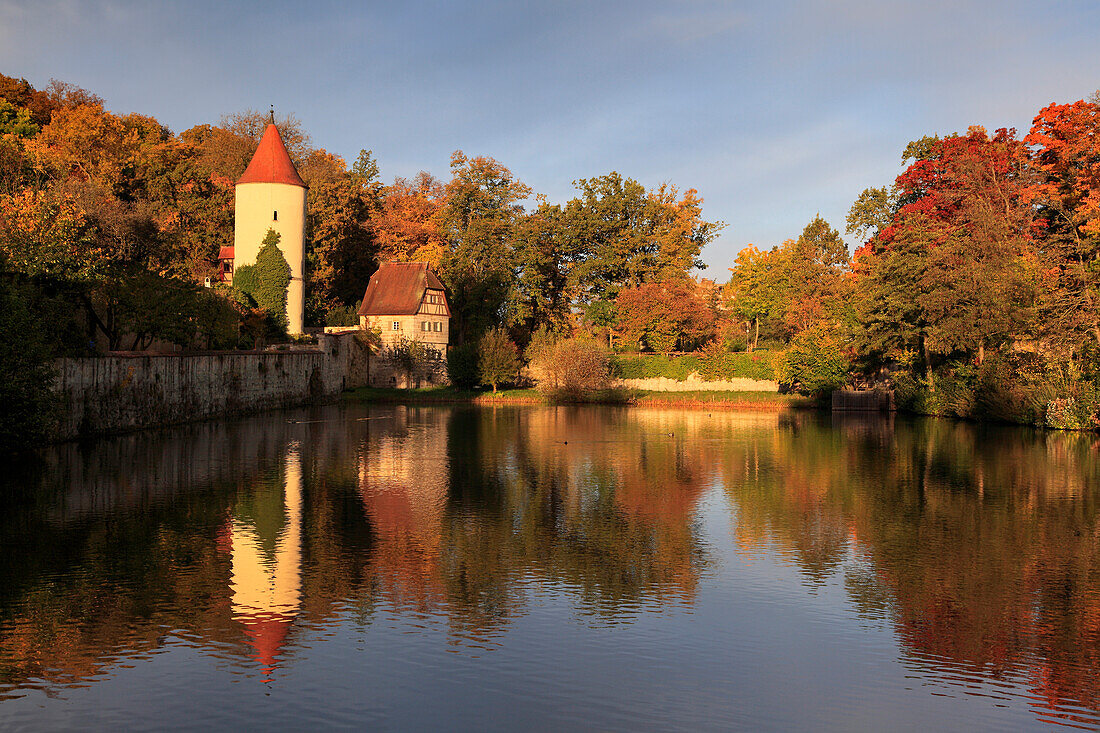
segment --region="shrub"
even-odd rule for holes
[[[693,354],[688,354],[680,356],[668,356],[640,354],[636,355],[618,355],[613,358],[613,365],[616,376],[625,379],[642,379],[664,377],[680,381],[685,381],[691,372],[700,370],[700,364],[699,357]]]
[[[30,298],[28,289],[12,282],[0,274],[0,402],[3,406],[3,418],[0,422],[0,453],[8,453],[34,447],[48,439],[54,426],[58,404],[56,396],[52,390],[54,349],[47,337],[49,327],[28,305]]]
[[[567,339],[540,350],[532,362],[538,388],[552,399],[566,401],[582,400],[586,395],[608,389],[610,385],[611,365],[605,350],[595,342],[581,339]]]
[[[1028,424],[1057,429],[1093,429],[1100,426],[1100,389],[1087,374],[1088,364],[1086,357],[1059,363],[1049,362],[1037,354],[1018,353],[994,353],[979,366],[963,361],[951,362],[936,369],[932,382],[906,374],[895,375],[895,400],[899,409],[924,414]]]
[[[1083,416],[1079,405],[1073,397],[1053,399],[1047,403],[1044,419],[1044,425],[1049,428],[1069,430],[1077,430],[1086,427],[1087,417]]]
[[[358,305],[342,306],[338,305],[330,307],[326,312],[325,317],[325,325],[332,327],[356,326],[359,325]]]
[[[490,385],[495,393],[500,383],[514,381],[519,372],[520,362],[518,349],[503,329],[494,329],[483,335],[478,344],[478,374],[480,383]]]
[[[766,380],[775,379],[774,354],[766,351],[755,351],[751,353],[727,351],[718,346],[712,345],[700,353],[675,356],[647,355],[616,355],[613,359],[615,375],[624,379],[643,379],[663,377],[684,382],[692,372],[697,372],[706,380],[725,380],[739,378]]]
[[[473,389],[479,382],[477,344],[467,343],[452,349],[448,356],[447,369],[450,382],[456,387],[462,389]]]
[[[741,378],[764,380],[775,380],[774,356],[769,352],[756,352],[748,353],[731,350],[712,341],[699,355],[699,373],[707,380],[727,380]]]
[[[794,386],[802,393],[821,397],[844,385],[848,379],[852,364],[852,359],[838,329],[827,327],[815,327],[799,333],[792,341],[790,347],[779,360],[778,369],[782,381]]]

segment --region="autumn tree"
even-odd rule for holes
[[[314,151],[310,200],[307,213],[308,250],[307,263],[309,291],[307,295],[314,314],[311,321],[321,321],[324,313],[354,305],[362,296],[367,282],[377,266],[379,255],[372,220],[377,204],[378,187],[376,180],[355,175],[346,170],[343,160],[322,151]],[[319,163],[321,159],[329,160],[324,170]]]
[[[519,351],[503,329],[497,328],[489,331],[482,336],[478,343],[478,373],[481,383],[489,385],[495,394],[500,383],[513,381],[517,376],[520,366]]]
[[[58,104],[58,100],[54,99],[44,90],[36,90],[26,79],[9,77],[0,73],[0,98],[17,108],[26,110],[34,124],[40,128],[49,123],[53,111]]]
[[[446,200],[446,189],[436,178],[423,171],[412,179],[396,178],[391,186],[384,187],[380,193],[378,210],[372,219],[371,226],[378,245],[380,262],[427,261],[435,268],[440,266],[447,248],[447,242],[441,229],[440,215]]]
[[[681,276],[693,268],[706,267],[699,257],[702,248],[717,235],[723,225],[702,220],[702,200],[693,188],[680,195],[676,187],[666,184],[653,191],[648,191],[636,181],[613,172],[603,176],[575,181],[582,195],[570,201],[564,208],[562,222],[570,242],[563,249],[566,255],[575,262],[570,274],[585,300],[596,300],[607,295],[613,297],[620,289]]]
[[[1034,327],[1037,263],[1031,242],[1030,213],[1025,195],[1028,182],[1025,150],[1012,131],[999,130],[991,137],[975,126],[964,136],[950,136],[934,142],[897,178],[898,208],[888,226],[877,231],[862,262],[866,275],[860,313],[872,348],[921,354],[926,370],[931,370],[931,353],[969,352],[981,360],[987,347],[1000,345]]]
[[[1031,163],[1038,176],[1026,196],[1036,207],[1037,234],[1044,242],[1041,254],[1047,279],[1041,306],[1043,333],[1047,338],[1073,343],[1085,334],[1100,343],[1100,103],[1082,100],[1071,104],[1052,104],[1040,111],[1024,141],[1032,148]]]
[[[647,346],[652,350],[666,355],[678,347],[689,349],[699,345],[713,337],[715,325],[713,315],[699,296],[696,289],[689,280],[680,279],[659,283],[648,283],[623,289],[615,300],[618,326],[624,340]]]
[[[814,216],[797,239],[787,240],[777,248],[763,252],[750,245],[739,253],[724,295],[728,307],[747,322],[750,350],[757,348],[762,323],[768,336],[788,340],[799,333],[824,323],[851,325],[849,285],[845,278],[849,259],[846,245],[838,233],[821,216]]]
[[[446,185],[446,202],[440,214],[441,229],[450,246],[440,264],[440,275],[452,298],[452,327],[460,342],[475,338],[504,321],[505,310],[515,272],[515,265],[511,240],[516,223],[523,213],[521,201],[531,194],[531,189],[515,178],[510,170],[497,161],[487,157],[469,158],[458,150],[451,157],[452,180]]]

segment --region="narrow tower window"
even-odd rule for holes
[[[274,212],[273,210],[273,221],[278,221],[278,213],[276,209]]]

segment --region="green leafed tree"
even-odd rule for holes
[[[56,398],[51,388],[53,378],[52,359],[56,354],[48,338],[49,328],[29,305],[30,299],[22,286],[0,267],[0,402],[3,406],[3,418],[0,422],[0,454],[35,447],[47,439],[53,427],[57,407]]]
[[[570,271],[574,283],[586,300],[613,297],[623,288],[682,276],[693,268],[706,267],[699,258],[701,249],[717,235],[723,224],[704,221],[702,217],[702,200],[693,188],[681,194],[677,188],[667,184],[650,191],[634,180],[613,172],[606,175],[574,182],[581,195],[568,203],[563,211],[562,226],[570,242],[563,248],[574,262]]]
[[[468,157],[456,150],[451,159],[452,180],[446,185],[446,202],[440,213],[441,229],[450,246],[440,262],[440,275],[452,298],[452,328],[460,343],[473,340],[504,321],[508,299],[515,279],[515,259],[512,238],[516,223],[523,213],[521,201],[531,194],[531,189],[516,179],[508,168],[490,157]]]
[[[500,383],[514,380],[518,373],[520,365],[519,350],[503,329],[493,329],[482,336],[478,345],[478,365],[479,377],[482,384],[490,385],[495,393]]]
[[[437,349],[414,338],[400,337],[384,349],[381,355],[403,373],[407,385],[415,378],[427,378],[442,371],[443,367],[443,358]]]
[[[32,137],[38,133],[39,128],[33,121],[29,110],[17,107],[4,99],[0,99],[0,135],[9,134],[24,138]]]

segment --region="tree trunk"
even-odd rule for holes
[[[110,330],[97,313],[90,297],[86,293],[80,292],[77,297],[84,306],[94,330],[94,328],[98,328],[110,341],[111,335]]]
[[[982,365],[984,361],[984,342],[979,342],[978,349],[978,366]]]
[[[935,392],[934,378],[931,365],[929,349],[928,349],[925,337],[921,335],[920,342],[920,347],[925,369],[925,376],[931,392]]]
[[[755,330],[752,347],[751,351],[755,350],[758,346],[759,334],[759,317],[754,317],[754,326]]]

